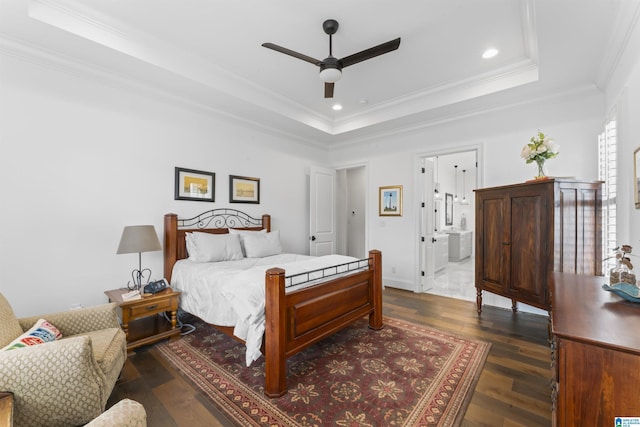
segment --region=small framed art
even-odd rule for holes
[[[187,200],[211,202],[215,202],[215,173],[175,167],[175,200]]]
[[[379,187],[379,216],[402,216],[402,187],[400,184],[395,186],[389,186]]]
[[[229,175],[229,203],[249,203],[260,204],[260,179],[257,178]]]

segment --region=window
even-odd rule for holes
[[[604,130],[598,137],[598,146],[599,180],[604,181],[603,190],[603,203],[602,207],[603,231],[603,255],[607,257],[613,254],[613,250],[618,246],[616,232],[616,190],[617,176],[616,120],[614,118],[605,124]],[[615,260],[611,259],[603,265],[603,272],[607,272],[615,264]]]

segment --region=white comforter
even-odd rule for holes
[[[180,260],[175,264],[172,275],[172,287],[182,292],[180,303],[182,309],[197,316],[211,324],[234,327],[234,334],[246,342],[246,365],[248,366],[261,355],[260,349],[265,328],[265,273],[269,268],[278,267],[285,269],[286,276],[358,260],[356,258],[339,255],[331,255],[320,257],[290,254],[281,254],[263,258],[245,258],[241,260],[209,263],[196,263],[189,260]]]

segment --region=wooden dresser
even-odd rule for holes
[[[601,230],[602,183],[598,181],[548,179],[538,181],[476,190],[476,229],[475,282],[477,293],[477,311],[481,313],[483,291],[488,291],[511,299],[514,312],[518,301],[547,311],[550,307],[548,284],[554,271],[596,275],[601,274],[602,255]]]
[[[552,397],[554,412],[554,426],[614,426],[614,417],[640,417],[640,304],[628,302],[614,294],[604,291],[601,287],[606,281],[606,277],[554,273],[552,289],[552,359],[555,379]]]

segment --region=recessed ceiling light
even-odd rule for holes
[[[488,48],[490,49],[485,50],[482,55],[482,58],[487,59],[495,57],[499,52],[497,49],[493,48]]]
[[[342,110],[342,105],[338,104],[334,104],[332,107],[332,108],[334,111],[338,111]]]

